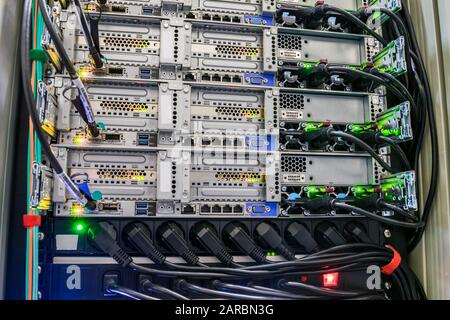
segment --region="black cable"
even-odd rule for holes
[[[47,136],[42,129],[39,117],[37,113],[36,106],[30,83],[31,73],[29,54],[31,41],[30,34],[31,36],[31,14],[32,4],[31,0],[26,0],[24,4],[24,8],[22,22],[21,42],[22,78],[22,84],[24,91],[26,106],[34,127],[35,131],[42,146],[43,151],[47,157],[53,169],[57,174],[61,174],[64,170],[57,160],[52,151],[47,139]]]
[[[379,203],[382,206],[403,216],[403,217],[414,220],[416,222],[418,221],[417,217],[416,217],[412,214],[402,209],[397,206],[387,202],[383,200],[380,200]]]
[[[72,196],[83,205],[90,210],[94,210],[96,207],[96,203],[90,199],[87,199],[80,191],[76,185],[65,172],[53,153],[49,144],[46,133],[42,129],[40,119],[37,113],[36,105],[33,94],[30,82],[31,76],[31,69],[29,56],[31,40],[31,20],[32,0],[26,0],[24,3],[24,7],[22,21],[21,44],[20,52],[22,63],[21,73],[26,105],[29,115],[32,121],[37,136],[41,144],[42,150],[47,157],[52,168],[58,177]]]
[[[372,149],[369,145],[362,140],[348,133],[340,131],[330,130],[328,134],[329,134],[330,137],[337,137],[349,142],[353,143],[368,153],[378,163],[386,170],[391,173],[397,173],[401,171],[396,170],[390,166],[387,162],[382,159],[380,155],[378,155],[376,151]]]
[[[381,12],[382,13],[390,17],[399,30],[402,35],[404,36],[405,44],[405,53],[407,61],[407,72],[411,74],[412,70],[410,63],[409,63],[411,59],[409,49],[411,48],[409,34],[407,31],[406,27],[402,20],[393,12],[392,11],[385,8],[379,7],[381,8],[371,8],[365,9],[372,11],[372,10]]]
[[[90,53],[90,57],[94,67],[98,68],[102,68],[103,64],[103,62],[100,53],[98,52],[93,39],[90,31],[88,25],[86,17],[84,13],[81,5],[80,0],[74,0],[74,3],[77,8],[76,7],[77,12],[82,28],[88,47]]]
[[[387,88],[391,92],[398,98],[403,101],[408,101],[409,99],[407,94],[399,90],[394,86],[382,78],[378,77],[373,74],[369,73],[359,70],[354,69],[350,69],[346,67],[334,66],[328,65],[326,68],[327,71],[332,73],[333,72],[346,74],[355,76],[367,79]]]
[[[108,292],[117,294],[128,297],[135,300],[160,300],[160,299],[147,295],[144,294],[128,288],[118,285],[113,285],[107,288]]]
[[[175,285],[181,290],[199,294],[210,295],[220,297],[236,299],[253,300],[267,300],[267,297],[262,296],[250,295],[241,294],[225,292],[220,291],[206,288],[192,284],[184,280],[177,280]],[[272,299],[278,299],[273,297],[272,297]]]
[[[413,49],[417,54],[418,69],[423,79],[426,99],[426,108],[428,119],[431,140],[432,154],[431,175],[430,184],[426,201],[422,212],[422,221],[424,222],[424,226],[418,230],[408,245],[408,251],[411,252],[418,245],[421,240],[430,216],[437,190],[438,174],[439,161],[438,148],[438,139],[432,98],[430,85],[423,59],[421,54],[416,35],[416,32],[407,6],[404,6],[403,13],[407,27],[411,36],[411,40]],[[404,0],[401,4],[405,4]]]
[[[374,31],[370,29],[367,25],[352,14],[340,8],[326,4],[324,5],[323,6],[323,10],[326,12],[332,11],[341,15],[354,24],[365,31],[370,35],[376,39],[385,47],[388,43],[383,37]]]
[[[390,146],[392,149],[400,158],[405,167],[406,171],[408,171],[412,170],[412,167],[410,162],[408,158],[402,148],[392,139],[384,136],[380,134],[377,136],[377,140],[381,141]]]
[[[88,120],[87,124],[90,132],[93,137],[99,136],[99,130],[95,121],[95,117],[90,104],[87,91],[79,77],[75,68],[70,59],[58,34],[49,18],[46,5],[45,0],[38,0],[38,2],[42,15],[44,22],[52,40],[64,66],[69,74],[73,84],[78,90],[78,101],[81,105],[76,108],[84,108],[85,115]]]
[[[72,79],[78,78],[77,72],[68,55],[61,40],[50,19],[48,15],[47,8],[47,4],[46,6],[45,0],[38,0],[38,4],[40,8],[42,15],[47,31],[48,31],[63,64]]]
[[[390,225],[404,228],[415,229],[421,228],[423,225],[423,223],[412,223],[400,221],[380,216],[376,214],[360,208],[344,203],[340,202],[336,202],[333,204],[337,209],[341,209],[353,212],[367,217],[380,222]]]
[[[365,295],[370,294],[369,292],[362,292],[354,291],[354,292],[331,289],[322,288],[307,284],[298,282],[286,281],[281,280],[279,284],[280,287],[283,288],[297,289],[299,290],[311,292],[315,294],[320,295],[328,296],[338,298],[352,298]]]
[[[174,271],[158,269],[151,268],[139,265],[133,262],[132,262],[127,266],[129,267],[143,273],[152,274],[169,277],[179,277],[184,276],[192,278],[203,279],[217,278],[236,279],[236,277],[228,274],[213,273],[207,272],[196,272]]]
[[[237,291],[244,292],[250,294],[262,295],[271,297],[275,297],[289,299],[311,299],[315,297],[310,296],[298,295],[287,292],[281,291],[276,292],[267,290],[269,288],[262,287],[258,287],[258,289],[251,287],[247,287],[239,285],[234,284],[224,283],[218,280],[215,280],[212,285],[219,290],[224,290]]]
[[[142,288],[147,291],[151,292],[155,292],[161,294],[165,294],[163,295],[169,296],[178,300],[190,300],[190,299],[174,291],[162,286],[153,283],[149,280],[148,279],[144,279],[141,283]]]

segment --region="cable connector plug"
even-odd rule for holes
[[[159,237],[163,243],[167,245],[169,249],[176,253],[184,259],[188,264],[195,265],[199,264],[199,257],[189,248],[187,243],[183,238],[183,232],[177,224],[172,222],[168,222],[160,227],[157,232]]]
[[[291,250],[278,233],[269,223],[262,222],[257,226],[255,230],[259,240],[267,246],[274,250],[279,254],[289,260],[295,260],[295,253]]]
[[[319,251],[320,249],[319,245],[312,236],[308,229],[304,225],[297,222],[292,222],[286,230],[288,237],[294,241],[304,250],[308,253],[314,253]]]
[[[151,233],[147,226],[140,222],[128,224],[124,229],[124,240],[132,247],[133,247],[157,264],[163,264],[167,258],[163,254],[158,251],[153,242],[151,238]]]
[[[206,222],[202,222],[196,224],[191,230],[191,235],[192,241],[198,243],[212,254],[217,257],[219,261],[226,265],[231,265],[233,262],[233,257],[226,249],[222,242],[218,238],[213,226]]]
[[[87,233],[90,241],[94,244],[102,251],[112,257],[116,262],[124,267],[126,267],[132,262],[132,258],[120,247],[115,239],[116,233],[113,225],[107,222],[103,221],[92,224],[89,228]]]
[[[256,261],[260,263],[267,263],[267,260],[262,249],[258,247],[250,236],[239,223],[230,223],[225,226],[223,233],[223,238],[227,239],[244,253],[251,257]]]

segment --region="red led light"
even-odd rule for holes
[[[322,275],[323,285],[323,287],[336,287],[338,286],[339,278],[339,273],[335,272],[336,273],[327,273]]]

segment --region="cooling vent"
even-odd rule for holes
[[[119,37],[105,37],[104,41],[104,45],[107,46],[113,47],[130,48],[140,48],[142,49],[149,48],[151,43],[150,40],[140,39],[127,38]]]
[[[306,172],[306,169],[307,161],[305,157],[293,156],[284,156],[283,158],[282,156],[281,166],[282,172],[297,173],[302,172]]]
[[[257,108],[248,108],[226,107],[218,107],[214,110],[220,115],[227,116],[239,117],[256,118],[262,118],[263,114],[262,110]]]
[[[217,172],[215,176],[217,180],[221,181],[230,182],[246,182],[255,183],[264,182],[264,178],[261,174],[257,173],[249,173],[229,172]]]
[[[117,169],[98,169],[97,172],[99,179],[112,179],[129,180],[133,180],[140,181],[145,179],[148,173],[143,170],[139,170]]]
[[[301,36],[293,35],[282,34],[278,35],[278,47],[281,49],[293,50],[300,51],[302,50],[302,38]]]
[[[102,101],[100,105],[104,111],[112,111],[133,112],[148,112],[150,108],[148,104],[142,103],[133,102],[119,101]]]
[[[290,94],[292,93],[287,94],[283,93],[284,94],[280,94],[280,108],[282,109],[299,110],[303,110],[305,105],[303,100],[305,100],[304,95],[300,94]]]
[[[260,49],[258,48],[246,47],[235,46],[225,45],[219,45],[216,47],[216,51],[221,54],[227,55],[240,56],[259,56],[260,54]]]

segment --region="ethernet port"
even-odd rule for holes
[[[223,208],[222,212],[225,213],[231,213],[233,212],[233,208],[229,205],[225,205]]]
[[[224,16],[222,19],[223,22],[231,22],[231,18],[228,16]]]
[[[214,74],[212,77],[212,81],[220,82],[221,80],[220,76],[218,74]]]
[[[242,81],[241,77],[236,75],[236,76],[233,77],[232,82],[235,83],[241,83]]]
[[[201,213],[210,213],[211,209],[209,205],[202,205],[201,208]]]
[[[189,19],[195,19],[195,15],[191,12],[190,12],[186,14],[186,18]]]
[[[225,75],[222,77],[222,81],[225,82],[231,82],[231,77],[229,75]]]
[[[202,80],[205,81],[211,81],[211,76],[208,74],[203,74],[202,76]]]
[[[217,205],[214,205],[212,208],[212,213],[221,213],[222,211],[222,210],[221,206]]]
[[[203,20],[211,20],[211,16],[208,14],[204,14],[202,17]]]
[[[195,214],[195,210],[193,206],[189,205],[184,205],[186,206],[183,206],[182,210],[182,214]]]
[[[212,18],[213,21],[221,21],[221,17],[218,15],[214,15]]]
[[[195,75],[191,73],[187,73],[184,77],[184,80],[187,81],[194,81],[196,80]]]
[[[240,205],[235,205],[233,209],[233,213],[243,213],[243,207]]]
[[[232,19],[232,22],[236,23],[240,23],[241,21],[240,17],[236,16],[235,15]]]

